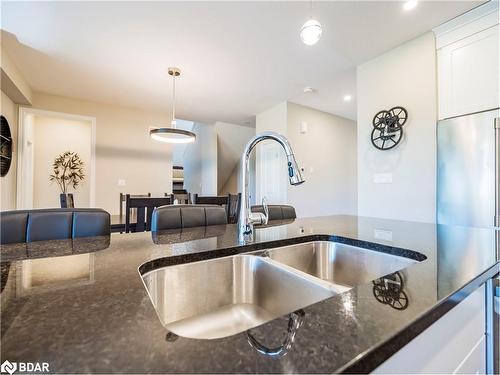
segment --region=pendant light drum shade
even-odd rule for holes
[[[180,76],[181,72],[179,68],[173,67],[169,67],[167,73],[173,77],[173,86],[172,109],[172,118],[171,127],[164,127],[151,129],[149,132],[152,139],[158,141],[168,143],[190,143],[196,141],[196,136],[193,132],[176,128],[175,109],[175,78]]]
[[[157,141],[168,143],[190,143],[195,141],[196,137],[195,133],[188,131],[175,128],[159,128],[155,129],[151,129],[150,134],[151,138]]]

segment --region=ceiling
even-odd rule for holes
[[[171,82],[166,72],[168,66],[179,66],[183,73],[177,84],[177,114],[179,118],[208,123],[219,121],[251,125],[255,115],[283,101],[288,100],[352,119],[356,118],[356,66],[478,5],[482,1],[423,1],[412,11],[403,11],[401,2],[350,1],[342,2],[314,2],[313,15],[323,24],[323,36],[316,46],[304,46],[298,35],[300,27],[309,16],[309,2],[261,2],[2,2],[2,43],[35,91],[95,101],[168,112],[171,102]],[[315,92],[307,94],[302,93],[305,86],[313,87]],[[353,95],[353,100],[347,103],[342,100],[345,94]]]

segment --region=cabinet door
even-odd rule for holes
[[[397,374],[410,373],[419,374],[454,373],[474,369],[474,372],[484,372],[486,361],[484,346],[485,330],[486,325],[485,318],[486,312],[485,289],[483,285],[414,339],[372,372],[378,374]]]
[[[486,110],[499,107],[499,24],[448,45],[438,50],[439,119],[451,117]]]
[[[475,347],[471,351],[467,357],[455,371],[454,374],[486,374],[486,360],[485,362],[486,354],[486,342],[485,337],[482,337]]]

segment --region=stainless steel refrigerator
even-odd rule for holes
[[[500,109],[482,112],[443,120],[437,124],[437,222],[441,224],[447,224],[476,227],[492,227],[500,225],[499,176],[500,161],[499,157],[500,149]]]
[[[500,108],[439,121],[437,129],[437,223],[473,227],[500,228]],[[500,349],[498,333],[500,329],[500,281],[497,274],[495,279],[491,280],[487,298],[487,373],[500,373]],[[500,245],[500,230],[480,232],[482,245],[495,247],[498,261]],[[438,242],[441,246],[460,247],[469,247],[467,239],[460,245],[438,235]]]

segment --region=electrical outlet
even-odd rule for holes
[[[374,238],[386,241],[388,241],[392,242],[393,240],[393,232],[389,230],[375,229],[374,232]]]
[[[126,186],[126,180],[124,179],[118,179],[118,186]]]
[[[393,182],[392,175],[392,173],[375,173],[373,179],[374,183],[379,184],[388,184]]]

